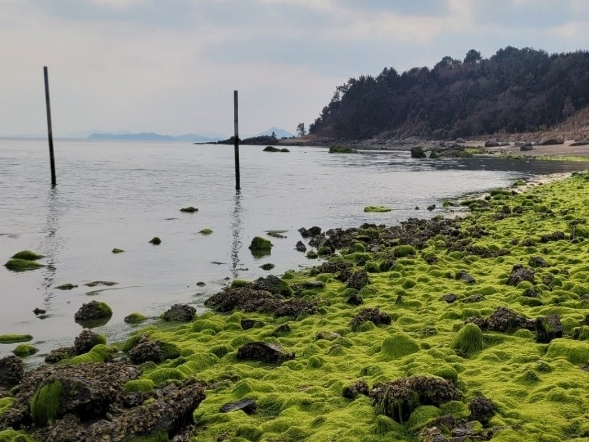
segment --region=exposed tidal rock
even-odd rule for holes
[[[20,383],[24,375],[24,368],[22,360],[16,356],[8,356],[0,359],[0,387],[10,387],[16,385]]]
[[[188,322],[193,320],[196,314],[196,309],[193,307],[186,304],[175,304],[167,310],[163,315],[163,319],[168,322]]]
[[[106,340],[104,336],[89,330],[84,330],[74,339],[74,347],[78,356],[89,351],[96,345],[101,344],[105,344]]]
[[[389,314],[380,310],[376,308],[364,308],[353,318],[350,324],[353,331],[356,331],[364,322],[369,321],[376,325],[383,324],[387,325],[391,323],[392,319]]]
[[[259,341],[244,344],[237,350],[237,360],[254,360],[274,364],[278,364],[294,358],[295,354],[291,352],[285,352],[281,346],[277,344],[269,343]]]

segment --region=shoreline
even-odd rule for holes
[[[589,175],[576,173],[574,177],[552,176],[528,185],[526,192],[494,191],[485,198],[470,201],[471,215],[459,220],[447,220],[449,229],[424,238],[421,247],[407,245],[420,237],[409,236],[396,241],[387,228],[350,229],[353,234],[343,241],[342,261],[352,265],[352,273],[364,272],[370,283],[340,281],[341,270],[333,266],[334,273],[314,273],[308,269],[282,277],[294,293],[289,299],[300,299],[311,310],[297,318],[231,309],[226,313],[207,312],[184,324],[153,325],[141,330],[154,341],[167,342],[178,347],[179,357],[143,367],[141,378],[152,381],[150,390],[195,376],[207,382],[206,398],[195,411],[196,425],[194,432],[206,440],[226,434],[232,440],[271,440],[281,433],[316,441],[335,436],[341,440],[383,440],[383,436],[421,441],[419,434],[442,427],[431,424],[444,414],[478,424],[471,428],[473,435],[489,432],[530,441],[543,432],[561,441],[569,419],[582,419],[582,414],[564,417],[553,409],[554,402],[570,403],[574,396],[576,409],[583,410],[589,399],[575,391],[586,382],[587,374],[578,368],[589,359],[589,344],[585,343],[584,315],[589,315],[589,305],[582,299],[585,267],[589,268],[585,252],[588,242],[582,222],[589,214],[579,195],[589,187]],[[371,400],[385,401],[375,393],[370,399],[361,392],[352,399],[341,396],[346,387],[362,380],[374,390],[377,383],[418,377],[433,376],[457,386],[461,396],[437,405],[423,404],[409,412],[408,422],[386,413],[380,415]],[[492,328],[502,320],[493,314],[504,305],[528,319],[557,315],[563,337],[552,336],[548,343],[537,343],[537,329],[522,326],[510,333]],[[280,346],[287,352],[294,352],[294,359],[286,358],[282,364],[241,361],[238,349],[249,343],[261,341]],[[513,264],[521,263],[529,269],[527,260],[540,254],[549,267],[531,267],[538,280],[509,284]],[[474,419],[468,407],[479,393],[491,401],[496,411],[487,421]],[[240,411],[226,414],[217,411],[223,404],[249,398],[257,403],[258,412],[250,415]],[[390,315],[389,324],[378,325],[378,315],[354,328],[350,323],[365,306]],[[459,338],[470,318],[475,318],[477,347],[473,349]],[[236,296],[242,290],[258,290],[244,282],[233,284]],[[551,235],[562,229],[564,237],[544,242],[538,235]],[[363,298],[363,305],[353,306],[345,301],[355,294]],[[546,422],[533,418],[546,408]],[[254,321],[254,328],[243,329],[243,320]],[[530,289],[537,290],[536,296],[525,295]],[[567,377],[569,381],[565,389],[561,384]],[[456,228],[463,233],[453,238]]]

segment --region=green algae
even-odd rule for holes
[[[62,290],[71,290],[78,287],[79,286],[71,283],[66,283],[55,287],[55,289]]]
[[[2,334],[4,335],[0,335],[0,344],[10,344],[14,343],[27,342],[32,340],[34,336],[27,334]]]
[[[40,259],[44,257],[45,256],[41,255],[29,250],[24,250],[17,253],[10,258],[15,259],[31,261],[35,261]]]
[[[24,271],[34,270],[45,266],[36,262],[31,260],[21,259],[11,259],[6,262],[4,266],[9,270],[17,272]]]
[[[20,344],[13,350],[13,354],[20,357],[27,357],[36,354],[39,350],[35,347],[31,345],[24,344]]]
[[[61,404],[63,386],[59,380],[54,380],[54,381],[38,389],[31,400],[30,407],[32,419],[37,425],[44,426],[55,423]]]
[[[143,393],[152,391],[155,387],[155,383],[150,379],[137,379],[126,382],[123,388],[123,392],[126,394],[141,392]]]
[[[270,251],[273,246],[273,244],[268,240],[264,238],[257,236],[252,239],[251,245],[250,243],[249,249],[253,251]]]
[[[213,232],[213,230],[209,228],[206,228],[201,230],[197,233],[199,233],[206,236],[211,235]]]
[[[22,431],[16,431],[12,429],[7,429],[0,432],[0,442],[35,442],[37,441]]]
[[[364,212],[371,213],[369,212],[378,213],[383,213],[392,211],[392,209],[384,206],[368,206],[364,208]]]
[[[483,334],[480,328],[475,324],[470,323],[462,327],[450,344],[451,348],[459,351],[463,354],[469,356],[481,351],[483,347]]]
[[[140,313],[135,312],[128,315],[124,318],[124,322],[126,323],[133,324],[138,324],[143,322],[147,320],[148,318],[144,315]]]
[[[70,365],[74,365],[86,363],[92,363],[105,362],[111,360],[112,358],[113,349],[108,346],[104,344],[98,344],[93,347],[89,352],[73,357],[69,362]]]

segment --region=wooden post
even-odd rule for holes
[[[235,165],[236,191],[240,191],[240,175],[239,152],[239,145],[238,122],[238,91],[234,89],[234,143]]]
[[[52,187],[56,186],[56,176],[54,154],[53,145],[52,124],[51,120],[50,97],[49,91],[48,72],[46,65],[44,68],[44,79],[45,87],[46,107],[47,115],[48,133],[49,149],[50,159],[51,175]]]

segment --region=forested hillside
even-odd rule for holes
[[[478,51],[471,49],[463,60],[445,57],[431,69],[425,67],[412,69],[401,74],[392,68],[386,68],[376,77],[361,75],[336,88],[333,98],[310,127],[310,134],[350,139],[363,139],[378,136],[401,137],[418,136],[442,139],[498,133],[530,132],[542,130],[561,122],[578,110],[589,104],[589,52],[581,51],[549,55],[546,51],[528,48],[520,49],[506,46],[488,59],[483,59]]]

